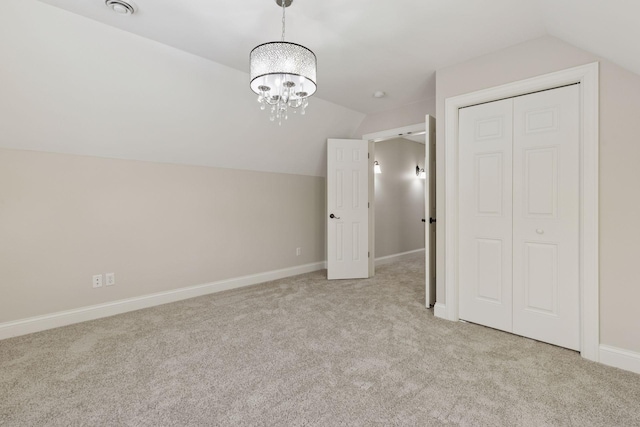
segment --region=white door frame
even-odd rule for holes
[[[581,132],[580,181],[580,275],[581,339],[580,348],[582,357],[597,362],[599,357],[599,196],[599,64],[596,62],[581,66],[487,89],[445,99],[445,210],[446,214],[445,233],[445,294],[444,305],[440,301],[436,305],[435,316],[454,321],[459,320],[458,313],[458,174],[458,112],[460,108],[548,89],[574,83],[580,83]]]

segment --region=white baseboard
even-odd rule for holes
[[[600,345],[599,350],[599,361],[604,364],[640,374],[640,353],[635,352],[614,347],[606,345]]]
[[[393,262],[400,261],[407,258],[411,257],[420,252],[425,253],[425,248],[399,253],[387,256],[381,257],[375,259],[375,265],[377,266]]]
[[[197,285],[116,301],[43,315],[4,323],[0,323],[0,339],[4,339],[96,319],[191,298],[223,291],[252,285],[315,271],[327,268],[325,261],[235,278],[205,284]]]
[[[443,303],[436,302],[435,306],[434,307],[434,316],[440,318],[447,319],[446,305],[442,304]]]

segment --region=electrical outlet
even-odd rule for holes
[[[301,254],[301,248],[296,248],[296,256],[300,256]]]
[[[115,285],[115,273],[106,273],[105,278],[105,285],[107,286],[111,286]]]
[[[98,288],[103,286],[102,274],[97,274],[99,275],[94,275],[92,279],[92,287],[94,288]]]

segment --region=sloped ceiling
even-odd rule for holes
[[[545,28],[548,33],[573,45],[607,59],[635,73],[640,74],[640,7],[640,1],[628,0],[543,0],[542,5]]]
[[[331,137],[348,138],[363,119],[363,114],[318,98],[312,101],[305,116],[292,115],[280,126],[269,121],[267,111],[262,111],[248,87],[248,74],[176,49],[32,0],[3,0],[3,12],[0,19],[0,148],[20,149],[138,160],[319,176],[324,176],[326,168],[326,138]]]
[[[386,110],[433,96],[435,89],[433,73],[436,69],[546,34],[536,1],[524,0],[348,0],[295,0],[287,10],[287,40],[302,44],[313,50],[318,58],[318,97],[364,113]],[[281,32],[281,10],[273,0],[134,0],[140,10],[132,16],[119,16],[108,9],[102,0],[41,0],[46,3],[212,60],[244,72],[249,70],[248,58],[250,50],[258,44],[279,39]],[[374,100],[372,93],[376,90],[386,91],[388,97]]]
[[[636,41],[640,35],[640,26],[636,25],[640,10],[640,2],[624,0],[446,0],[295,0],[287,11],[287,40],[303,44],[316,52],[319,62],[319,97],[363,113],[382,111],[434,96],[434,70],[515,44],[549,34],[615,62],[635,72],[640,72],[640,58]],[[248,53],[255,45],[280,38],[281,12],[273,0],[134,0],[140,9],[131,17],[118,16],[106,7],[103,0],[41,0],[44,2],[209,59],[241,71],[248,71]],[[375,99],[371,95],[376,90],[387,91],[387,98]]]
[[[134,0],[140,10],[130,17],[116,15],[104,5],[104,0],[3,0],[3,12],[0,16],[0,147],[310,175],[324,176],[326,137],[344,138],[353,135],[365,117],[434,97],[435,70],[548,34],[640,73],[640,27],[636,24],[640,3],[627,0],[345,0],[296,0],[287,11],[287,38],[315,50],[319,62],[317,95],[313,97],[306,117],[293,116],[279,128],[260,111],[248,83],[248,53],[256,44],[279,39],[281,12],[273,0]],[[372,91],[384,90],[389,96],[375,100]]]

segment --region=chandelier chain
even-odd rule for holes
[[[282,34],[281,41],[284,42],[285,38],[285,16],[286,4],[286,0],[283,0],[282,3]]]

